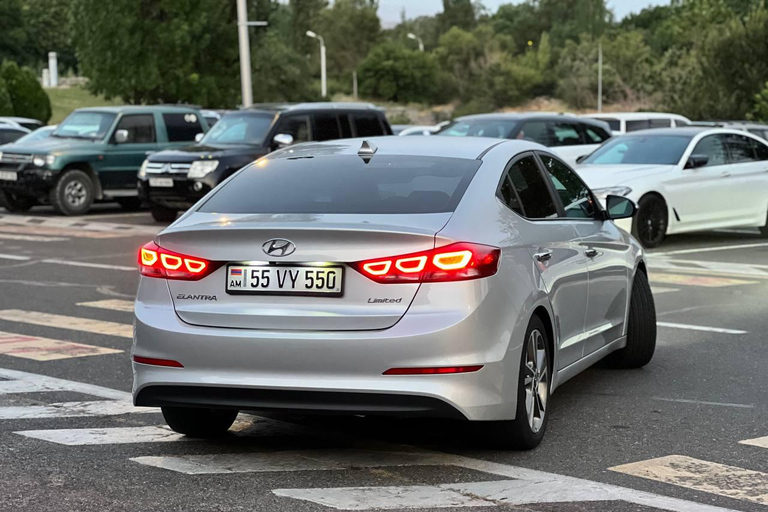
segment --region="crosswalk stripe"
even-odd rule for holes
[[[657,286],[652,286],[652,291],[653,295],[657,295],[667,293],[677,292],[680,290],[676,288],[672,288]]]
[[[653,270],[658,269],[706,274],[715,274],[733,276],[743,276],[764,279],[768,279],[768,266],[764,265],[700,260],[680,260],[661,258],[653,258],[648,261],[649,268]]]
[[[680,455],[669,456],[608,468],[613,471],[671,484],[687,488],[760,504],[768,505],[768,474],[760,472],[697,459]]]
[[[5,332],[0,332],[0,354],[39,361],[46,361],[98,355],[121,353],[122,350],[107,348],[32,336],[28,336]]]
[[[67,316],[33,311],[19,310],[10,309],[8,310],[0,310],[0,320],[59,328],[69,329],[93,333],[129,338],[133,338],[133,327],[132,325]]]
[[[86,231],[112,233],[117,232],[121,236],[154,235],[164,228],[161,226],[149,226],[130,224],[125,224],[102,222],[84,222],[82,219],[72,218],[51,217],[47,218],[30,216],[14,215],[4,215],[0,214],[0,223],[5,224],[10,224],[27,228],[32,227],[73,228]]]
[[[64,237],[98,239],[109,239],[130,236],[130,234],[99,231],[90,231],[73,229],[36,226],[31,225],[23,226],[0,224],[0,233],[13,234]]]
[[[70,238],[62,237],[32,235],[0,233],[0,239],[7,240],[21,241],[40,242],[53,242],[66,241]]]
[[[79,267],[105,269],[126,271],[133,272],[137,272],[137,267],[131,266],[122,266],[89,262],[73,260],[49,259],[44,259],[39,262],[45,263]]]
[[[749,445],[764,448],[768,448],[768,436],[758,438],[739,441],[740,444]]]
[[[107,416],[142,413],[157,413],[160,409],[136,407],[129,401],[109,400],[99,401],[71,402],[48,404],[50,405],[14,406],[0,407],[0,420],[37,419],[76,417]]]
[[[78,303],[78,306],[88,307],[111,310],[127,312],[134,312],[134,302],[132,301],[116,299],[108,299],[104,300]]]
[[[232,453],[201,455],[163,456],[148,456],[132,458],[133,462],[187,474],[206,474],[253,473],[284,471],[289,472],[304,471],[349,469],[355,467],[377,467],[427,465],[439,463],[442,457],[424,453],[353,450],[337,451],[310,450],[304,451],[263,452],[259,453]]]
[[[685,324],[666,322],[657,322],[657,326],[661,327],[682,329],[706,332],[712,332],[726,334],[748,334],[748,331],[715,327],[704,326]]]
[[[71,446],[96,445],[128,444],[184,441],[196,439],[173,432],[168,428],[157,426],[145,426],[143,427],[129,427],[107,428],[75,429],[37,430],[20,431],[14,432],[19,435],[59,444]]]
[[[51,391],[70,391],[102,398],[113,400],[130,401],[131,397],[130,393],[85,383],[51,377],[44,375],[25,372],[3,368],[0,368],[0,378],[9,380],[0,381],[0,394],[2,394],[4,389],[8,389],[7,393],[20,392]],[[37,387],[39,389],[31,389],[19,391],[12,390],[22,388],[24,384],[31,388]]]
[[[651,284],[666,284],[703,287],[710,288],[716,288],[741,285],[755,284],[759,281],[719,277],[715,277],[692,274],[684,274],[660,273],[652,271],[649,276]]]

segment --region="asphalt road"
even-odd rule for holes
[[[648,257],[660,324],[658,349],[652,363],[640,371],[616,371],[597,366],[568,382],[554,394],[546,439],[538,449],[526,453],[484,449],[474,429],[462,423],[355,418],[318,419],[289,416],[241,416],[229,436],[214,442],[185,440],[163,428],[162,415],[130,407],[131,369],[129,359],[132,314],[130,309],[138,278],[135,267],[136,250],[160,228],[145,212],[125,213],[107,204],[78,219],[56,217],[44,208],[23,216],[0,216],[0,511],[243,511],[400,510],[631,511],[766,510],[768,503],[768,360],[765,349],[768,288],[768,241],[748,231],[674,237]]]

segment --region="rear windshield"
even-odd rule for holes
[[[238,214],[282,214],[286,213],[307,214],[405,214],[453,212],[481,163],[477,160],[450,158],[376,155],[366,164],[358,155],[335,155],[304,158],[281,158],[261,161],[244,170],[217,191],[198,211],[204,212]]]
[[[639,164],[674,165],[678,163],[691,140],[690,136],[656,136],[626,135],[611,139],[600,147],[581,163],[586,164]]]

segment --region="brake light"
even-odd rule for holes
[[[446,374],[469,373],[478,371],[483,368],[483,365],[473,365],[469,366],[441,367],[405,368],[392,368],[385,371],[382,375],[425,375]]]
[[[501,253],[499,248],[484,245],[461,242],[423,252],[357,262],[350,264],[353,268],[371,280],[384,284],[424,282],[437,282],[471,280],[491,276],[497,272]]]
[[[162,248],[153,242],[149,242],[139,250],[139,265],[141,274],[148,277],[152,277],[181,280],[199,280],[216,270],[221,264],[173,252]]]

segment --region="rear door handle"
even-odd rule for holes
[[[550,260],[552,257],[552,252],[550,251],[545,251],[534,254],[534,258],[538,261],[540,262],[544,262]]]
[[[721,173],[722,178],[723,177],[726,178],[731,176],[731,173],[727,171],[725,171]]]
[[[595,249],[588,249],[586,250],[585,251],[585,255],[590,258],[594,258],[595,257],[599,254],[597,250]]]

